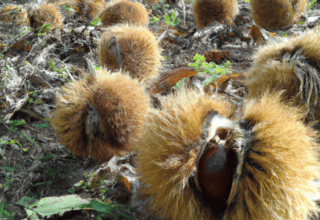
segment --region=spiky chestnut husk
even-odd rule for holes
[[[87,76],[86,78],[69,84],[63,87],[64,93],[57,97],[57,107],[52,120],[52,124],[59,136],[62,144],[63,144],[78,156],[85,156],[90,155],[100,162],[104,162],[124,151],[130,150],[134,142],[141,136],[142,128],[146,120],[150,105],[148,96],[144,93],[143,88],[138,81],[133,79],[128,75],[122,72],[112,73],[106,70],[102,70],[97,74]]]
[[[54,28],[60,28],[63,26],[61,21],[62,17],[62,16],[56,5],[55,5],[51,3],[47,4],[44,4],[37,7],[30,12],[29,16],[30,20],[30,24],[32,28],[39,28],[43,25],[45,24],[49,24],[51,29]]]
[[[235,143],[234,148],[238,150],[239,163],[232,187],[228,202],[228,207],[225,213],[224,220],[251,220],[258,219],[262,220],[277,219],[282,219],[303,220],[308,219],[319,211],[314,199],[319,191],[319,187],[315,181],[319,176],[319,145],[315,142],[319,134],[301,122],[301,118],[305,115],[297,108],[287,106],[282,103],[280,97],[280,93],[276,94],[264,94],[260,100],[251,100],[246,103],[243,117],[238,121],[233,136]]]
[[[107,27],[122,23],[145,26],[149,23],[148,13],[146,9],[142,4],[138,2],[134,3],[130,1],[120,0],[115,0],[110,2],[104,10],[100,13],[99,17],[103,26]]]
[[[103,0],[65,0],[61,2],[60,1],[59,5],[66,5],[70,7],[75,10],[76,13],[83,18],[90,20],[94,19],[107,5]]]
[[[320,60],[320,30],[315,30],[304,33],[300,36],[289,39],[287,42],[281,43],[271,43],[262,48],[254,55],[252,68],[246,73],[246,77],[245,84],[249,91],[248,98],[257,98],[263,94],[266,90],[275,91],[284,90],[283,96],[283,100],[293,102],[294,105],[302,107],[308,114],[307,120],[312,121],[320,119],[320,112],[317,110],[320,106],[319,98],[320,82],[319,68]]]
[[[29,20],[26,9],[23,8],[16,5],[9,5],[7,6],[6,6],[1,9],[0,10],[0,20],[1,20],[7,23],[10,22],[14,23],[16,25],[24,25],[28,26],[29,24]]]
[[[158,75],[160,71],[163,59],[161,55],[161,50],[158,45],[155,35],[145,27],[137,26],[119,25],[107,28],[101,37],[99,45],[99,58],[100,64],[114,71],[120,68],[119,62],[121,64],[121,68],[129,73],[133,78],[137,78],[141,80],[146,79],[144,80],[150,81],[154,80]],[[118,46],[116,47],[110,45],[114,43]]]
[[[219,110],[220,114],[230,118],[230,111],[226,104],[221,102],[211,103],[195,94],[181,95],[173,99],[169,97],[162,100],[163,111],[153,112],[150,116],[147,128],[143,136],[137,144],[138,153],[137,160],[137,166],[142,184],[141,195],[150,201],[149,209],[165,219],[195,220],[199,219],[250,220],[259,219],[263,220],[276,219],[307,219],[316,213],[318,209],[314,199],[318,192],[319,188],[315,181],[319,174],[319,168],[318,156],[319,146],[316,142],[318,133],[301,122],[303,114],[299,109],[285,105],[280,101],[280,94],[265,95],[259,101],[253,100],[247,102],[242,118],[235,121],[230,137],[223,148],[236,151],[236,165],[229,197],[225,207],[218,203],[209,203],[207,192],[202,183],[210,180],[214,186],[220,179],[215,180],[198,172],[205,170],[200,168],[202,160],[206,160],[208,155],[205,150],[201,152],[204,131],[202,130],[205,119],[210,112]],[[208,167],[216,166],[216,161],[208,161],[204,165]],[[235,162],[227,159],[227,164]]]
[[[135,147],[138,151],[137,160],[137,167],[138,171],[141,175],[140,180],[144,186],[139,193],[150,199],[150,210],[167,219],[179,219],[183,220],[192,219],[213,219],[210,209],[199,202],[196,194],[194,194],[194,189],[190,184],[190,179],[199,182],[192,177],[196,174],[197,155],[203,138],[203,132],[202,130],[203,122],[208,113],[214,111],[228,118],[232,117],[234,113],[233,105],[226,101],[210,99],[197,91],[179,91],[179,94],[161,98],[162,111],[158,110],[153,110],[148,119],[148,124],[145,132],[142,138],[137,142]]]
[[[256,24],[261,27],[267,30],[277,30],[287,28],[291,26],[297,21],[299,20],[301,16],[305,13],[307,6],[306,0],[293,0],[295,1],[287,0],[253,0],[250,1],[252,17]]]
[[[232,25],[234,24],[232,19],[238,14],[238,4],[237,0],[195,0],[193,7],[193,11],[195,16],[195,20],[198,28],[204,28],[210,25],[212,22],[217,21],[223,24]]]

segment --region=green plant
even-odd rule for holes
[[[21,32],[14,37],[15,38],[19,37],[32,29],[31,27],[24,27],[20,28]]]
[[[39,30],[38,34],[36,35],[41,36],[48,33],[50,30],[50,25],[48,24],[43,24]]]
[[[49,174],[53,176],[54,177],[63,169],[55,169],[48,166],[45,166],[45,168]]]
[[[285,32],[280,31],[279,34],[280,35],[285,36],[283,37],[288,37],[288,34]]]
[[[251,1],[249,0],[245,0],[245,2],[249,3]]]
[[[7,172],[13,172],[17,169],[19,169],[21,168],[16,165],[12,166],[14,167],[0,167],[1,169],[5,169],[9,171]]]
[[[54,66],[55,68],[53,61],[51,60],[50,59],[49,64],[52,70],[54,70]]]
[[[163,56],[163,58],[167,60],[169,63],[171,61],[171,57],[169,56]]]
[[[41,101],[43,100],[39,99],[34,100],[33,98],[29,97],[28,100],[29,104],[35,103],[36,104],[40,104],[43,102]],[[29,96],[33,96],[33,95],[35,91],[30,91],[32,92],[28,92]]]
[[[60,74],[61,77],[66,78],[67,83],[68,82],[70,82],[72,81],[68,79],[68,75],[66,74]]]
[[[108,216],[112,216],[112,219],[116,220],[119,219],[136,219],[131,216],[129,216],[121,212],[122,209],[123,211],[126,207],[127,206],[122,206],[118,204],[113,205],[109,203],[105,203],[98,200],[93,200],[95,201],[92,201],[88,204],[84,204],[80,207],[83,208],[91,208],[97,211],[97,219],[99,220],[103,220],[101,219]],[[115,214],[116,210],[121,210],[116,212]]]
[[[9,144],[9,145],[18,146],[18,144],[21,148],[22,146],[19,142],[18,140],[14,139],[10,141],[2,140],[4,139],[0,138],[0,145]]]
[[[308,9],[310,10],[313,5],[314,5],[317,0],[311,0],[313,1],[309,4]]]
[[[71,8],[67,5],[65,3],[64,8],[64,9],[69,10],[71,10]]]
[[[100,18],[98,16],[96,17],[92,20],[90,24],[93,26],[97,25],[100,21],[101,22]]]
[[[23,119],[19,120],[10,120],[9,123],[10,124],[8,128],[10,129],[8,130],[11,130],[16,131],[18,126],[20,126],[26,124],[26,121]]]
[[[35,139],[33,139],[27,135],[25,134],[21,131],[20,132],[20,138],[21,138],[25,137],[31,144],[35,144]]]
[[[5,188],[7,189],[10,185],[13,180],[14,179],[10,179],[10,175],[12,174],[8,173],[6,175],[6,181]]]
[[[53,159],[54,157],[54,155],[52,154],[46,154],[41,158],[46,159]]]
[[[51,124],[47,123],[42,123],[40,124],[34,124],[33,126],[37,128],[46,128]]]
[[[151,24],[155,23],[159,21],[159,18],[155,16],[151,18],[150,19],[150,24]]]
[[[11,67],[9,63],[8,63],[5,68],[5,70],[9,70]]]
[[[166,13],[166,8],[169,8],[171,6],[169,4],[165,3],[165,0],[159,0],[162,4],[161,5],[165,13]],[[160,4],[156,4],[151,6],[152,10],[156,10],[160,8]]]
[[[182,88],[184,84],[188,82],[188,78],[186,77],[184,78],[183,78],[176,83],[173,87],[179,89],[181,89]]]
[[[58,72],[61,73],[67,70],[65,68],[55,69],[55,66],[52,60],[50,60],[49,63],[50,67],[54,72]],[[59,75],[63,77],[64,76],[69,76],[67,75],[63,74]]]
[[[82,180],[74,184],[74,186],[70,189],[68,190],[71,194],[75,194],[78,188],[80,188],[84,183],[84,181]]]
[[[197,54],[191,59],[195,61],[195,63],[189,63],[188,65],[192,67],[197,71],[199,72],[199,76],[207,75],[211,76],[208,79],[203,82],[203,86],[207,86],[208,84],[212,83],[212,81],[217,79],[221,76],[231,72],[228,69],[231,63],[228,61],[221,65],[218,65],[212,62],[209,63],[205,62],[205,57],[201,55]],[[188,79],[187,78],[183,78],[178,82],[174,85],[174,87],[180,89],[183,85]]]
[[[164,15],[165,22],[169,25],[170,25],[174,26],[179,24],[179,23],[176,17],[176,13],[177,12],[173,11],[172,12],[171,18],[167,13]]]
[[[42,102],[42,100],[41,99],[37,99],[34,101],[38,104],[41,104]]]
[[[26,45],[29,46],[33,45],[32,44],[32,42],[28,41],[26,41]]]
[[[6,220],[13,219],[15,215],[15,213],[10,213],[9,211],[5,210],[5,205],[4,203],[0,203],[0,219]]]

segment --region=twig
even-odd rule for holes
[[[159,43],[163,40],[168,31],[168,27],[161,35],[158,40]]]

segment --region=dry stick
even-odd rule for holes
[[[163,40],[168,31],[168,27],[161,35],[158,40],[159,43]]]
[[[74,78],[68,70],[66,67],[65,69],[69,76],[72,81],[76,81],[75,80]]]

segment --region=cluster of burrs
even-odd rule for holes
[[[318,159],[319,145],[318,122],[319,118],[318,107],[319,82],[320,32],[316,30],[291,39],[285,43],[271,44],[260,49],[254,57],[254,64],[246,74],[245,84],[249,90],[242,110],[238,110],[228,99],[218,95],[211,97],[200,91],[189,88],[184,88],[176,93],[160,97],[160,109],[153,109],[150,104],[150,98],[146,88],[152,85],[159,74],[161,66],[161,51],[154,36],[146,27],[129,24],[118,24],[107,28],[101,37],[99,45],[99,62],[105,69],[64,86],[62,94],[57,98],[58,104],[52,123],[63,144],[77,155],[82,156],[90,155],[100,162],[108,161],[111,157],[133,150],[137,152],[137,169],[141,186],[139,190],[139,198],[148,202],[144,208],[150,218],[191,220],[202,219],[248,220],[261,219],[309,219],[316,215],[318,208],[315,199],[319,189],[315,180],[319,177],[319,163]],[[226,1],[232,5],[224,8],[235,12],[234,1]],[[194,11],[197,7],[200,0],[195,2]],[[197,23],[199,27],[207,25]],[[251,0],[253,6],[255,1]]]
[[[64,17],[60,11],[62,11],[65,16],[73,16],[74,18],[86,21],[91,21],[96,18],[99,18],[103,27],[109,27],[117,24],[131,23],[129,24],[145,26],[149,23],[148,14],[146,8],[138,2],[134,3],[126,0],[113,0],[108,3],[102,0],[62,0],[55,3],[49,3],[45,2],[31,9],[15,5],[10,5],[0,8],[0,19],[2,22],[11,23],[21,26],[29,26],[38,31],[43,25],[48,24],[51,29],[59,28],[63,28],[63,23]]]
[[[301,220],[312,219],[317,215],[319,209],[315,200],[320,189],[316,181],[319,176],[319,132],[320,54],[320,32],[315,30],[290,39],[285,43],[273,43],[262,48],[256,53],[252,67],[246,74],[245,85],[249,90],[242,110],[237,108],[228,100],[217,95],[213,98],[198,91],[187,89],[160,99],[161,110],[153,110],[148,117],[148,122],[143,135],[135,145],[138,152],[137,163],[141,183],[140,198],[146,201],[147,212],[151,210],[154,218],[190,220],[202,219],[247,220],[264,219],[297,219]]]

